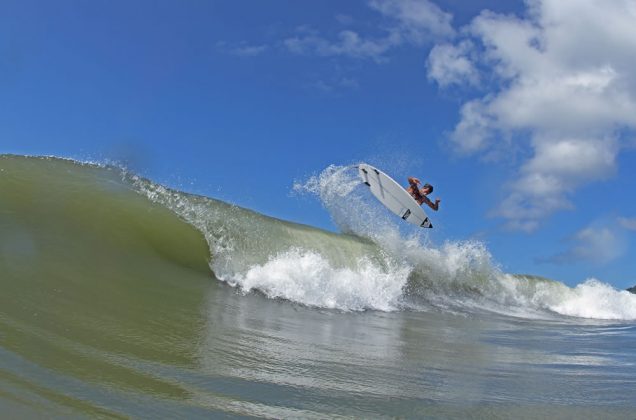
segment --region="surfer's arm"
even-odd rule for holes
[[[432,210],[437,211],[438,211],[439,207],[439,203],[442,201],[440,199],[436,199],[435,202],[432,202],[428,197],[424,196],[423,197],[423,202],[427,204]]]
[[[420,182],[420,180],[416,178],[412,177],[408,177],[408,182],[410,186],[413,186],[417,188],[417,186]]]

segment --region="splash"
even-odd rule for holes
[[[596,279],[590,279],[574,288],[561,288],[559,293],[542,293],[541,299],[548,308],[560,314],[576,317],[612,320],[636,320],[636,295],[626,291],[619,291],[607,284],[603,283]]]
[[[318,198],[330,215],[332,220],[341,231],[349,233],[379,241],[383,238],[391,238],[400,240],[401,236],[398,226],[395,222],[394,216],[388,213],[385,208],[374,199],[370,200],[366,191],[361,187],[362,183],[357,174],[356,165],[343,166],[331,165],[317,175],[314,175],[304,182],[296,182],[293,188],[296,193],[312,195]]]
[[[587,318],[624,320],[636,319],[636,295],[617,290],[597,280],[589,280],[573,288],[552,280],[530,276],[515,276],[502,271],[485,245],[478,241],[448,241],[436,246],[423,231],[398,225],[399,221],[374,200],[361,185],[353,166],[339,166],[331,165],[318,175],[310,177],[305,183],[297,183],[293,186],[295,191],[316,196],[338,226],[344,231],[370,239],[395,262],[394,266],[400,268],[400,275],[395,275],[396,282],[400,283],[401,275],[408,270],[408,280],[402,290],[402,305],[415,309],[432,306],[448,310],[469,311],[482,310],[523,317],[542,318],[558,315]],[[359,281],[364,285],[365,279],[363,275]]]
[[[231,284],[238,285],[246,292],[256,289],[273,298],[282,298],[312,306],[354,311],[362,310],[370,308],[385,311],[392,311],[399,308],[403,287],[406,283],[409,272],[407,267],[391,267],[385,269],[365,258],[361,258],[351,267],[336,268],[328,260],[318,253],[299,249],[292,249],[273,257],[264,264],[253,266],[243,275],[236,275],[228,280]]]

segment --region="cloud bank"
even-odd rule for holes
[[[617,156],[623,146],[621,132],[636,129],[636,31],[636,2],[632,0],[597,1],[555,0],[528,0],[524,17],[505,15],[484,11],[471,22],[452,43],[437,43],[428,56],[428,77],[443,87],[460,85],[476,87],[481,93],[461,105],[459,122],[449,136],[449,142],[458,154],[508,158],[506,151],[526,147],[529,155],[519,167],[515,176],[506,186],[506,197],[494,211],[495,215],[503,217],[510,228],[526,231],[535,230],[545,218],[557,211],[573,208],[570,197],[577,189],[592,182],[606,179],[615,173]],[[510,147],[509,141],[518,141],[520,147]]]

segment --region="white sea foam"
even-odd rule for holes
[[[408,268],[391,267],[387,270],[363,258],[357,261],[354,268],[334,268],[329,261],[316,252],[309,252],[298,249],[292,249],[271,258],[266,264],[252,266],[245,274],[238,274],[225,280],[241,287],[246,293],[255,288],[273,298],[282,298],[312,306],[350,310],[372,309],[390,311],[397,309],[403,287],[406,283],[409,272]]]
[[[557,295],[557,300],[554,295],[548,296],[544,295],[547,301],[546,304],[550,309],[561,314],[570,316],[588,318],[614,320],[632,320],[636,319],[636,295],[626,291],[620,291],[607,284],[594,279],[590,279],[573,288],[569,288]]]

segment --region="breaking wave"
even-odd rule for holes
[[[572,288],[558,282],[538,277],[513,275],[503,272],[483,243],[476,241],[449,241],[435,245],[424,230],[401,226],[396,219],[376,202],[361,185],[353,167],[331,165],[318,175],[294,185],[295,193],[317,197],[342,232],[338,234],[270,217],[214,199],[173,190],[116,167],[77,163],[68,160],[0,155],[2,178],[0,185],[4,209],[0,216],[3,232],[0,248],[0,268],[20,274],[20,264],[34,264],[25,256],[34,249],[66,243],[79,243],[93,247],[92,236],[96,228],[101,236],[94,258],[103,258],[106,254],[150,264],[157,263],[147,257],[149,251],[175,264],[198,270],[207,265],[215,277],[245,293],[256,291],[270,297],[315,307],[355,311],[439,310],[469,313],[484,311],[531,318],[572,317],[621,320],[636,320],[636,296],[593,279]],[[31,233],[35,221],[67,236],[48,245]],[[55,203],[61,211],[49,212],[45,221],[39,215],[41,203]],[[200,243],[190,234],[193,226],[205,240],[208,249],[202,254]],[[122,224],[126,232],[125,240],[121,239]],[[68,227],[59,232],[54,226]]]

